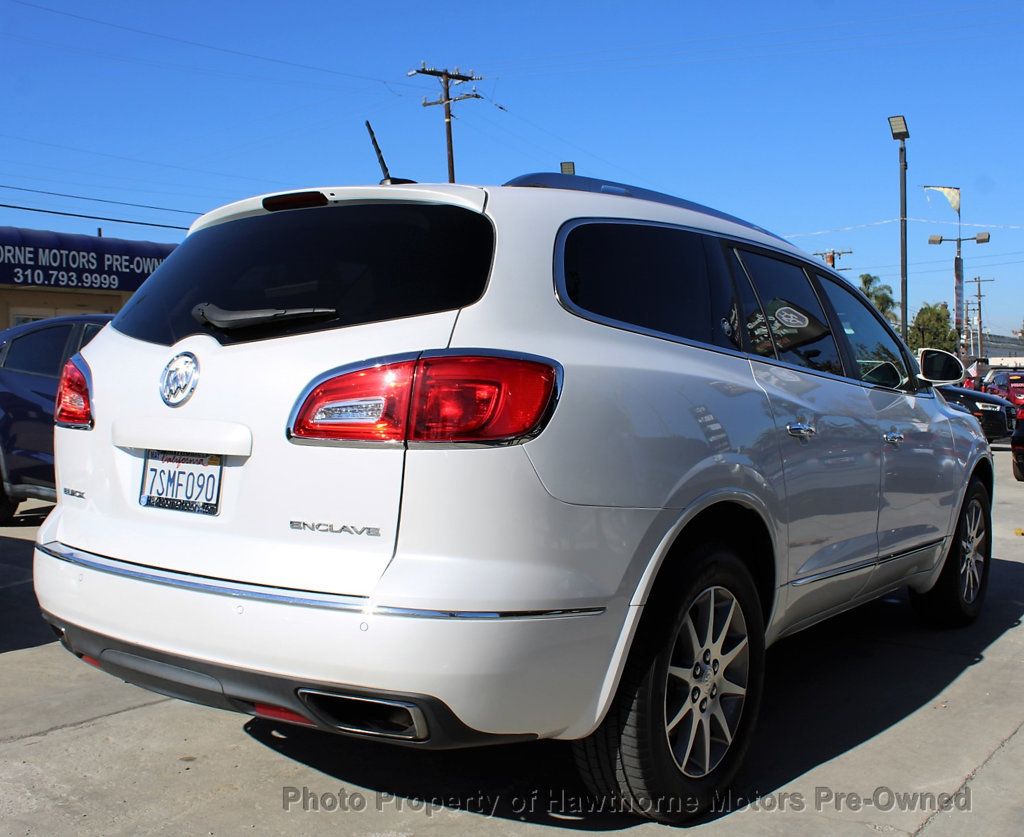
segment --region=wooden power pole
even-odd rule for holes
[[[433,101],[423,100],[423,107],[443,105],[446,136],[448,171],[448,182],[455,183],[455,177],[452,132],[451,119],[452,121],[451,105],[456,102],[474,98],[478,99],[482,98],[474,88],[472,92],[460,95],[452,98],[450,94],[452,83],[456,85],[468,82],[483,80],[471,71],[464,73],[460,72],[458,68],[454,70],[429,68],[424,64],[420,69],[411,71],[409,75],[424,75],[438,78],[442,88],[442,94],[440,99]]]

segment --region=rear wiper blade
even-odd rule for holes
[[[212,303],[206,302],[197,304],[191,311],[191,316],[201,324],[209,324],[221,329],[226,330],[286,320],[334,315],[338,312],[333,308],[304,308],[228,310],[219,307]]]

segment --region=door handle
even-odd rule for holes
[[[883,438],[886,444],[899,446],[904,440],[904,435],[895,430],[891,430],[883,434]]]
[[[815,427],[807,423],[799,421],[787,424],[786,428],[788,433],[792,436],[803,439],[813,437],[816,433]]]

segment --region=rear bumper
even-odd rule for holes
[[[282,708],[306,719],[306,724],[328,732],[379,738],[393,743],[430,749],[448,749],[527,740],[537,737],[529,734],[511,735],[488,734],[468,727],[441,701],[429,695],[377,691],[270,674],[263,672],[231,667],[158,651],[115,639],[71,624],[49,613],[43,615],[59,633],[62,644],[78,657],[88,659],[93,665],[125,681],[167,696],[226,710],[267,717],[264,707]],[[317,704],[303,699],[302,695],[310,691],[344,698],[352,698],[379,706],[404,707],[408,717],[417,719],[407,732],[357,732]]]
[[[600,720],[601,699],[628,608],[624,601],[601,608],[550,614],[518,614],[419,612],[342,601],[336,608],[313,593],[307,600],[294,591],[244,591],[181,578],[182,584],[144,578],[147,568],[94,555],[95,562],[58,557],[60,550],[36,546],[34,567],[36,592],[42,608],[74,653],[94,658],[102,668],[130,682],[172,696],[236,711],[253,712],[254,703],[266,703],[302,714],[320,728],[340,731],[302,701],[300,689],[397,701],[421,710],[428,732],[410,745],[443,748],[537,737],[578,738],[590,732]]]

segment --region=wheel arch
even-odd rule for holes
[[[657,593],[671,589],[670,577],[682,567],[686,556],[695,544],[713,541],[732,546],[751,572],[762,608],[765,628],[769,625],[778,602],[779,582],[782,572],[779,562],[783,554],[778,545],[778,535],[767,522],[772,519],[765,504],[757,495],[734,492],[712,494],[686,510],[667,534],[651,559],[638,584],[597,701],[596,712],[586,730],[575,729],[573,737],[584,737],[600,725],[612,703],[628,659],[642,631],[656,629],[669,601]]]

